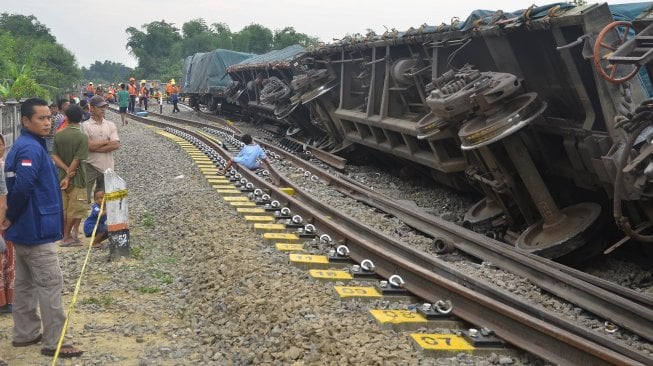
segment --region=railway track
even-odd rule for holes
[[[376,267],[376,273],[386,278],[397,275],[403,279],[403,287],[411,293],[427,301],[434,303],[441,299],[448,299],[454,304],[453,314],[471,323],[493,329],[499,337],[516,346],[552,362],[563,364],[649,364],[653,362],[649,356],[629,349],[612,340],[535,307],[483,282],[452,269],[436,258],[416,250],[343,215],[306,194],[282,175],[275,174],[283,186],[295,188],[295,196],[288,196],[268,179],[246,171],[241,171],[242,176],[249,182],[266,192],[323,232],[331,233],[334,243],[346,243],[352,260],[360,262],[369,258]],[[404,206],[334,174],[321,172],[301,159],[293,162],[326,183],[355,198],[397,216],[408,224],[434,237],[440,238],[466,252],[530,279],[548,291],[616,323],[647,339],[651,340],[651,300],[631,291],[531,255],[516,252],[506,245]],[[216,133],[224,141],[237,130],[230,128],[222,131],[215,129],[199,133],[190,129],[184,132],[225,158],[229,152],[212,138],[207,138],[207,133]],[[293,159],[291,154],[278,150],[273,153],[285,159]],[[188,122],[183,122],[196,128],[206,125]],[[166,125],[145,119],[145,123]],[[182,130],[177,119],[176,128]]]

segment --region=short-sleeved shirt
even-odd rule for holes
[[[120,90],[117,94],[119,107],[128,107],[129,105],[129,92],[126,90]]]
[[[108,120],[104,119],[99,123],[92,118],[82,124],[82,131],[88,136],[89,142],[96,141],[119,141],[117,129],[114,123]],[[85,160],[99,171],[104,172],[108,169],[114,169],[114,165],[113,152],[93,152],[89,151],[87,160]]]
[[[258,164],[257,159],[263,159],[267,158],[266,154],[261,147],[257,143],[252,145],[247,145],[242,148],[238,155],[234,158],[234,162],[238,163],[243,165],[249,169],[253,169],[258,168]]]
[[[86,188],[86,174],[83,162],[88,158],[88,136],[82,132],[79,124],[70,123],[67,127],[62,130],[55,135],[53,144],[52,155],[57,155],[66,165],[70,166],[75,158],[80,161],[80,165],[74,177],[72,178],[71,183],[74,187],[82,188]],[[60,181],[68,174],[61,168],[57,168],[58,177]]]

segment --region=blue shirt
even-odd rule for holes
[[[250,169],[255,169],[259,167],[257,159],[266,159],[266,155],[262,148],[257,144],[247,145],[242,148],[238,155],[234,158],[234,162],[242,165]]]
[[[19,244],[34,245],[49,243],[59,240],[63,237],[63,210],[61,194],[56,168],[46,149],[45,140],[23,128],[19,137],[10,149],[5,162],[5,175],[8,192],[6,217],[11,223],[5,234],[5,238]]]
[[[97,203],[93,203],[91,208],[91,212],[89,216],[84,223],[84,232],[86,236],[90,236],[94,228],[97,221],[100,211],[100,207]],[[101,216],[96,233],[97,235],[105,231],[106,223],[106,214]]]

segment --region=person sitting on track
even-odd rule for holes
[[[260,166],[258,159],[271,171],[271,166],[264,151],[253,139],[248,133],[242,136],[241,141],[246,144],[240,151],[237,156],[229,160],[224,169],[218,171],[218,175],[224,175],[234,164],[238,165],[238,164],[242,165],[251,170],[257,170]]]

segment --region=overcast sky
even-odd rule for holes
[[[402,31],[426,23],[430,25],[449,24],[454,15],[463,20],[475,9],[514,11],[526,8],[532,4],[534,0],[491,0],[487,1],[455,0],[247,0],[113,0],[100,2],[55,0],[0,0],[0,11],[12,14],[33,15],[51,30],[56,39],[75,55],[79,66],[88,66],[96,61],[112,60],[134,68],[137,63],[125,47],[127,40],[126,29],[132,26],[142,30],[141,26],[150,22],[163,20],[174,23],[179,28],[188,20],[202,18],[209,24],[219,22],[226,23],[233,33],[254,22],[273,30],[291,26],[298,32],[317,37],[327,42],[347,34],[364,33],[369,27],[381,35],[385,30],[384,26]],[[638,2],[617,0],[609,3]],[[548,1],[536,4],[544,5],[555,1]]]

